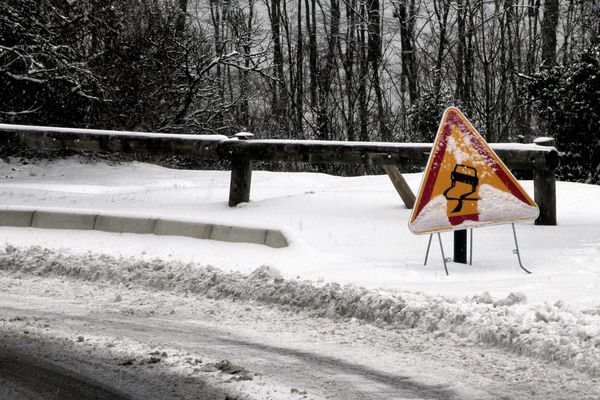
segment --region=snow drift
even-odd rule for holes
[[[318,317],[357,319],[372,323],[383,328],[397,329],[416,328],[442,336],[448,336],[467,343],[482,343],[504,348],[519,354],[525,354],[561,363],[596,376],[600,374],[600,312],[581,312],[572,309],[562,302],[551,304],[529,304],[524,294],[514,293],[503,299],[495,299],[488,293],[461,299],[407,292],[391,293],[379,290],[368,290],[357,286],[284,279],[276,269],[264,265],[248,275],[237,272],[227,273],[210,266],[201,266],[157,259],[149,261],[119,258],[99,254],[71,255],[38,247],[20,249],[9,245],[0,251],[0,270],[13,273],[43,276],[64,276],[89,281],[102,281],[117,285],[138,285],[151,288],[205,296],[219,299],[230,298],[248,301],[258,301],[309,312]]]

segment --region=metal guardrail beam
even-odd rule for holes
[[[222,143],[221,152],[223,158],[233,158],[257,161],[276,161],[342,164],[377,165],[410,165],[425,166],[432,148],[432,143],[396,143],[374,142],[346,142],[305,140],[244,140],[230,139]],[[490,144],[490,146],[511,169],[555,168],[557,161],[557,151],[552,147],[545,147],[534,144]]]
[[[232,168],[229,202],[230,207],[250,200],[252,161],[299,162],[337,164],[420,166],[425,166],[433,144],[423,143],[343,142],[308,140],[246,140],[248,135],[238,138],[231,138],[221,135],[194,135],[132,132],[32,126],[0,124],[0,143],[19,144],[34,148],[52,150],[70,150],[78,152],[87,152],[167,155],[188,154],[201,156],[209,160],[231,160]],[[554,170],[558,163],[558,153],[551,142],[547,140],[538,144],[490,144],[490,146],[511,169],[534,170],[534,197],[540,208],[540,216],[535,224],[556,226],[556,202]]]
[[[167,155],[188,154],[200,155],[210,160],[220,160],[219,144],[228,138],[222,135],[193,135],[153,133],[84,129],[35,126],[0,124],[0,143],[9,144],[20,144],[32,148],[50,150],[69,150],[77,152],[84,152],[140,154]]]

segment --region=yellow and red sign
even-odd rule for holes
[[[534,220],[539,214],[539,209],[508,169],[473,126],[457,108],[450,107],[444,113],[424,175],[409,223],[409,228],[413,233],[420,234],[462,229],[485,225]]]

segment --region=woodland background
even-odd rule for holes
[[[558,173],[559,179],[600,183],[600,0],[0,0],[0,122],[60,126],[184,133],[233,133],[251,130],[257,137],[338,140],[432,142],[444,107],[458,105],[489,142],[529,142],[536,136],[555,136],[562,158]]]

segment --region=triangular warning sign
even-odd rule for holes
[[[538,207],[519,184],[513,175],[462,113],[456,108],[450,107],[444,113],[424,175],[409,223],[410,232],[420,234],[476,227],[486,225],[532,220],[538,217],[539,213]]]

